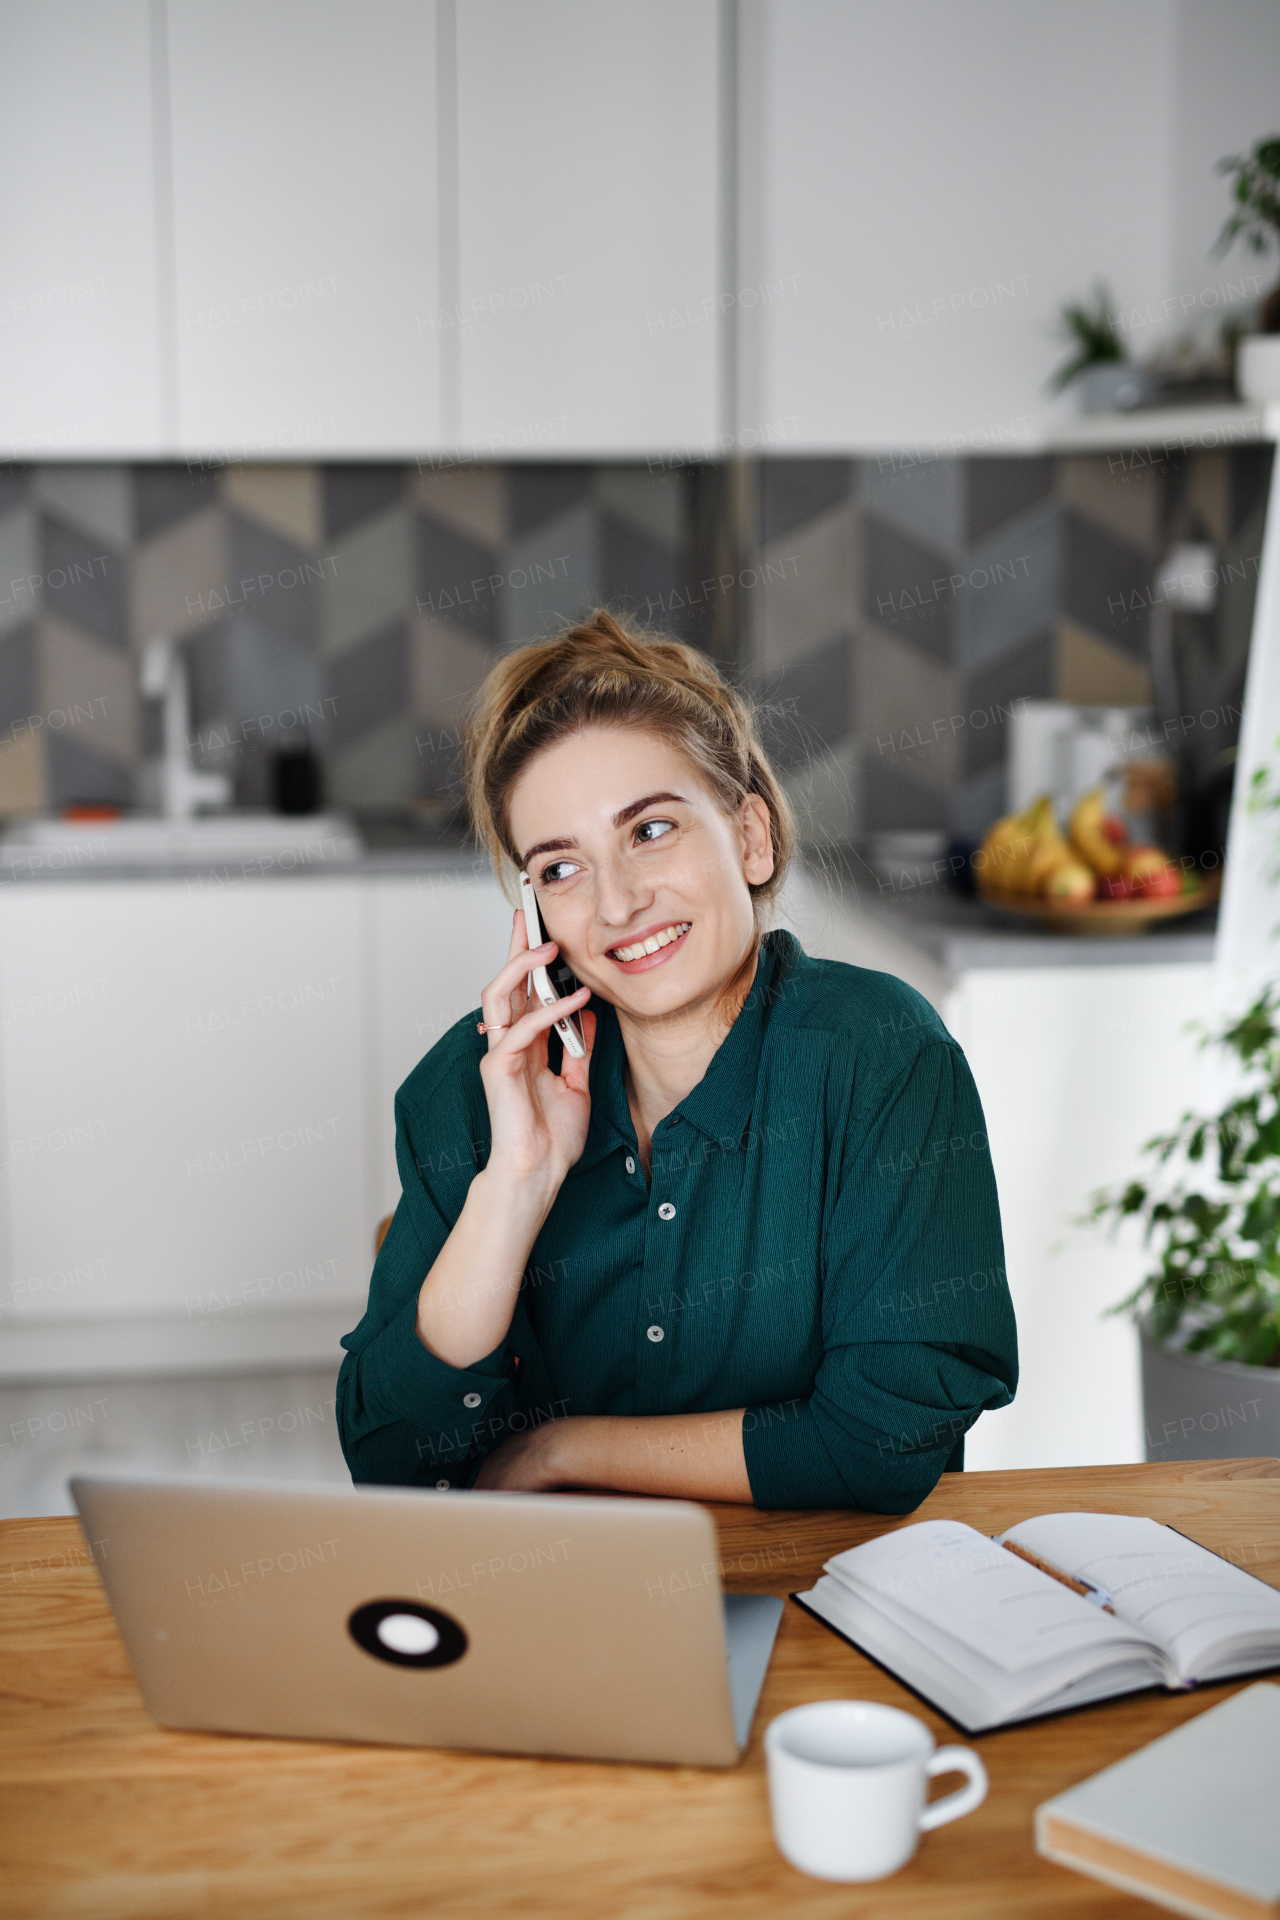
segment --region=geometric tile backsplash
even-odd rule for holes
[[[731,601],[737,668],[762,702],[770,746],[818,834],[843,841],[880,828],[927,826],[979,832],[1001,808],[1007,707],[1019,697],[1052,695],[1101,704],[1140,704],[1150,697],[1147,627],[1154,567],[1174,539],[1205,538],[1230,562],[1217,615],[1180,644],[1197,706],[1239,704],[1270,458],[1268,448],[1173,457],[761,459],[737,493],[714,485],[715,469],[655,464],[266,466],[54,465],[0,469],[0,813],[134,797],[137,766],[155,748],[157,717],[136,686],[141,647],[161,634],[183,641],[193,684],[192,748],[201,764],[230,772],[239,804],[267,804],[270,748],[291,728],[306,728],[323,762],[328,801],[370,806],[450,792],[456,777],[458,725],[465,703],[498,655],[601,603],[703,645],[719,601]],[[725,528],[720,501],[753,500],[740,525]]]

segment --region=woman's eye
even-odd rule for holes
[[[675,825],[673,821],[662,819],[651,819],[640,823],[636,830],[637,837],[644,843],[650,844],[674,830]]]
[[[568,861],[551,862],[542,872],[539,880],[543,883],[554,882],[564,877],[566,873],[573,870],[573,863]]]

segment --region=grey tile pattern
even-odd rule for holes
[[[760,544],[767,546],[782,535],[812,520],[829,508],[847,499],[852,485],[854,462],[848,459],[778,459],[763,461],[759,487]]]
[[[330,541],[343,535],[362,522],[387,510],[402,498],[407,487],[404,469],[393,465],[352,465],[331,466],[324,470],[322,488],[325,538]]]
[[[130,769],[103,755],[70,732],[50,732],[45,739],[46,771],[50,803],[56,808],[76,804],[104,802],[126,806],[131,800],[133,784]]]
[[[1007,521],[1018,516],[1053,492],[1056,463],[1050,458],[1030,456],[993,456],[967,461],[966,538],[969,545],[976,543]]]
[[[641,622],[682,637],[688,625],[688,598],[678,590],[691,584],[683,577],[679,552],[628,521],[607,512],[599,517],[599,542],[601,597],[612,608],[628,611]]]
[[[863,507],[925,545],[947,555],[959,552],[964,544],[964,461],[944,458],[883,455],[859,462],[858,490]]]
[[[1133,657],[1145,659],[1150,604],[1151,566],[1143,553],[1078,514],[1067,512],[1063,526],[1063,611]]]
[[[1020,643],[1027,635],[1051,624],[1060,606],[1062,589],[1061,517],[1050,502],[1042,502],[990,534],[970,551],[957,571],[965,576],[957,595],[958,619],[957,663],[969,672],[978,669]]]
[[[1005,763],[1009,714],[1017,701],[1054,697],[1056,634],[1046,629],[999,655],[966,679],[960,713],[961,773],[966,781]]]
[[[580,619],[605,598],[601,570],[599,517],[584,498],[558,518],[514,539],[505,551],[504,580],[498,603],[499,637],[504,650],[540,640],[559,625]]]
[[[0,732],[36,709],[107,697],[111,720],[18,744],[26,783],[43,777],[45,801],[126,798],[138,762],[158,745],[155,704],[136,705],[134,646],[159,627],[186,635],[201,759],[232,772],[241,804],[266,803],[272,740],[300,715],[321,751],[334,804],[381,803],[455,788],[459,713],[496,657],[604,604],[714,650],[766,702],[765,730],[790,788],[826,831],[921,826],[980,832],[1001,805],[1005,719],[989,717],[1028,695],[1110,699],[1116,686],[1141,685],[1146,649],[1144,596],[1159,552],[1201,524],[1232,555],[1255,553],[1271,452],[1247,449],[1150,461],[1118,484],[1097,457],[949,459],[927,451],[859,460],[766,457],[747,466],[651,469],[639,463],[417,468],[403,464],[237,467],[92,463],[0,468]],[[1252,582],[1179,645],[1198,686],[1238,689],[1252,613]]]
[[[0,519],[12,509],[27,499],[30,477],[30,469],[24,466],[12,465],[0,465]]]
[[[134,469],[135,533],[138,540],[145,540],[214,502],[217,497],[217,471],[211,467],[171,464],[142,465]]]
[[[128,647],[127,581],[123,559],[102,542],[46,512],[40,516],[40,570],[43,576],[44,605],[64,619],[71,621],[118,648]]]
[[[873,514],[866,515],[866,568],[863,612],[867,618],[941,662],[952,658],[952,631],[955,618],[956,591],[950,582],[955,571],[948,557],[930,548]]]
[[[498,638],[498,596],[505,579],[505,570],[498,565],[496,552],[472,539],[457,527],[426,515],[419,520],[416,532],[416,593],[419,611],[464,627],[475,637],[493,645]]]
[[[509,478],[509,532],[514,540],[547,521],[558,518],[587,499],[590,483],[589,470],[578,466],[531,465],[512,466]]]
[[[36,715],[39,709],[37,646],[36,628],[33,623],[18,627],[0,636],[0,733],[12,739],[15,724]]]
[[[301,643],[311,644],[317,622],[317,590],[325,576],[323,563],[260,522],[233,511],[228,514],[228,550],[232,591],[254,620],[269,631]]]
[[[766,748],[780,772],[788,775],[807,762],[812,762],[843,741],[852,730],[852,635],[845,631],[768,678],[757,692],[761,731]]]
[[[405,711],[409,700],[409,639],[407,622],[399,619],[330,662],[326,684],[332,712],[329,728],[331,750],[338,752]]]

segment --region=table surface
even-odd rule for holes
[[[1225,1698],[1245,1682],[1205,1688],[1191,1695],[1146,1694],[976,1740],[992,1780],[989,1798],[975,1814],[923,1838],[915,1859],[893,1879],[856,1889],[803,1877],[780,1858],[771,1839],[762,1746],[767,1720],[797,1703],[838,1695],[896,1703],[925,1718],[941,1743],[959,1737],[945,1720],[799,1608],[787,1605],[744,1762],[724,1772],[242,1738],[162,1730],[147,1718],[78,1521],[52,1518],[0,1522],[0,1796],[0,1914],[84,1917],[234,1916],[240,1920],[522,1915],[574,1920],[666,1920],[670,1917],[893,1916],[979,1920],[1138,1915],[1134,1900],[1036,1857],[1031,1819],[1035,1805]],[[787,1592],[810,1585],[831,1553],[918,1518],[958,1518],[990,1534],[1037,1513],[1072,1509],[1152,1515],[1280,1587],[1280,1461],[1270,1459],[948,1475],[915,1514],[900,1519],[840,1512],[773,1512],[714,1506],[727,1590]]]

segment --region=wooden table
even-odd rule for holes
[[[57,1518],[0,1523],[0,1657],[3,1661],[0,1756],[0,1913],[116,1920],[116,1916],[235,1916],[235,1920],[371,1920],[383,1916],[555,1916],[555,1920],[667,1920],[667,1916],[900,1916],[974,1920],[1052,1916],[1137,1916],[1150,1909],[1035,1856],[1031,1811],[1041,1801],[1228,1696],[1234,1684],[1185,1695],[1151,1694],[978,1739],[992,1791],[978,1813],[924,1838],[915,1859],[895,1878],[864,1888],[839,1887],[801,1876],[782,1861],[771,1840],[761,1741],[765,1723],[788,1706],[833,1695],[895,1702],[928,1720],[940,1742],[958,1737],[946,1722],[797,1607],[787,1606],[745,1762],[729,1773],[249,1739],[163,1731],[148,1720],[77,1521]],[[916,1514],[899,1521],[842,1513],[714,1508],[728,1589],[788,1591],[810,1584],[830,1553],[917,1518],[954,1516],[991,1534],[1035,1513],[1075,1508],[1152,1515],[1280,1586],[1280,1461],[1249,1460],[947,1476]]]

